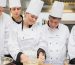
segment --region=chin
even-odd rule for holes
[[[30,23],[30,25],[33,25],[35,23]]]
[[[0,13],[0,17],[2,14],[3,13]]]

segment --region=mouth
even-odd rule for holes
[[[19,14],[14,14],[17,15]]]

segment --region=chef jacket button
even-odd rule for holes
[[[51,57],[51,59],[52,59],[52,58]]]
[[[51,46],[51,41],[50,44]]]
[[[33,32],[33,29],[32,30]]]
[[[58,44],[57,41],[56,44]]]
[[[24,37],[23,38],[24,40]]]
[[[59,51],[57,50],[56,50],[57,52]]]
[[[58,59],[57,57],[56,59]]]
[[[4,32],[7,33],[7,31]]]

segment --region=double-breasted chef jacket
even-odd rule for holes
[[[67,50],[67,45],[69,34],[69,30],[67,26],[60,23],[58,27],[55,29],[51,29],[47,24],[42,27],[41,37],[39,45],[39,47],[44,49],[45,50],[47,55],[46,62],[46,63],[50,63],[56,65],[63,65],[64,62],[66,58]]]
[[[34,25],[30,28],[23,28],[22,30],[22,25],[18,25],[18,26],[12,24],[10,27],[11,29],[10,33],[10,37],[8,41],[9,42],[8,45],[9,51],[14,60],[16,60],[19,56],[21,53],[21,52],[29,56],[29,58],[33,60],[37,58],[37,52],[38,46],[38,42],[40,38],[40,27],[39,27],[35,25]]]

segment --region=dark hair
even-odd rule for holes
[[[41,52],[44,54],[46,60],[46,52],[41,48],[40,47],[37,51],[37,58],[39,58],[40,51]]]
[[[49,20],[50,18],[50,17],[54,19],[59,19],[60,21],[61,18],[56,17],[49,15]]]
[[[5,64],[8,65],[17,65],[13,63],[7,63],[9,64]]]

